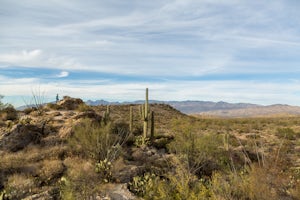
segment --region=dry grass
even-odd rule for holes
[[[117,156],[113,156],[111,172],[115,175],[123,176],[121,181],[149,173],[156,173],[155,178],[151,179],[143,194],[144,199],[243,199],[247,200],[270,199],[299,199],[300,189],[299,161],[299,147],[300,117],[278,118],[224,119],[203,118],[198,119],[184,115],[166,105],[150,105],[156,114],[156,132],[161,136],[175,136],[153,151],[154,146],[143,149],[135,147],[130,142],[118,149]],[[128,130],[129,114],[129,104],[119,106],[111,106],[111,112],[112,126],[94,126],[86,121],[80,126],[76,117],[79,112],[59,111],[44,112],[44,115],[53,119],[48,124],[49,135],[43,137],[40,143],[29,145],[22,150],[12,153],[1,151],[0,174],[0,186],[3,185],[7,191],[21,191],[14,194],[15,199],[20,199],[27,195],[43,191],[45,187],[59,187],[62,194],[62,199],[84,199],[104,191],[103,178],[100,173],[95,172],[96,163],[105,160],[115,147],[120,147],[114,142],[107,141],[115,138],[120,139],[119,130]],[[134,115],[134,129],[136,134],[141,133],[141,119],[139,113],[138,105],[133,105]],[[73,133],[66,134],[64,139],[60,139],[59,130],[65,131],[60,127],[72,127],[73,123],[78,125]],[[98,116],[106,110],[106,106],[100,106],[95,109]],[[135,160],[134,153],[140,153],[145,161]],[[142,170],[135,174],[131,173],[130,169]],[[31,116],[33,120],[29,123],[38,123],[37,118]],[[112,181],[120,182],[117,176],[113,176]],[[137,180],[143,181],[147,178],[142,177]],[[113,182],[105,186],[109,188]],[[90,109],[83,106],[83,110]],[[69,139],[70,143],[65,142]]]
[[[6,185],[6,192],[7,196],[11,199],[21,199],[25,197],[26,195],[31,193],[33,188],[36,188],[36,186],[32,177],[22,174],[14,174],[10,176],[9,175]]]

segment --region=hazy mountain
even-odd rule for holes
[[[202,115],[208,116],[227,117],[273,117],[278,116],[276,117],[285,116],[291,116],[300,115],[300,107],[287,105],[275,104],[277,105],[261,106],[254,107],[235,109],[227,109],[210,111],[197,113],[197,114]]]
[[[150,103],[160,103],[167,104],[184,113],[189,114],[222,117],[250,117],[269,116],[296,115],[300,115],[300,107],[280,104],[271,105],[265,106],[256,104],[244,103],[229,103],[221,101],[220,102],[204,101],[193,101],[189,100],[185,101],[164,101],[150,100]],[[132,104],[141,104],[145,101],[141,100],[130,102],[110,102],[102,100],[92,101],[90,100],[86,102],[89,105],[106,105],[111,104],[109,105]]]
[[[148,102],[153,103],[161,103],[170,105],[180,111],[187,114],[199,113],[208,111],[223,110],[241,109],[248,108],[252,108],[260,106],[260,105],[244,103],[229,103],[221,101],[220,102],[202,101],[189,101],[191,100],[183,101],[163,101],[151,100]],[[105,105],[112,104],[110,105],[129,104],[141,104],[145,102],[143,100],[139,100],[131,102],[110,102],[103,100],[98,100],[94,101],[88,100],[86,103],[89,105]]]
[[[167,104],[173,107],[183,113],[188,114],[222,117],[248,117],[267,116],[296,115],[300,115],[300,107],[280,104],[271,105],[265,106],[256,104],[244,103],[231,103],[220,101],[221,102],[203,101],[193,101],[189,100],[185,101],[166,101],[150,100],[149,102],[153,104]],[[113,102],[102,100],[97,100],[93,101],[89,100],[85,103],[92,106],[103,105],[115,105],[138,104],[143,104],[145,100],[140,100],[128,102],[119,102],[115,101]],[[22,106],[17,108],[17,110],[23,110],[28,107],[28,106]],[[34,105],[28,105],[30,107],[34,107]]]
[[[252,108],[260,106],[255,104],[241,103],[229,103],[221,101],[220,102],[202,101],[168,101],[170,102],[165,102],[168,104],[179,110],[184,113],[189,114],[204,112],[210,111],[221,110],[228,110],[237,109]]]

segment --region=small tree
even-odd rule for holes
[[[6,106],[2,103],[1,99],[5,96],[1,95],[0,96],[0,110],[1,110]]]
[[[1,95],[0,96],[0,111],[1,111],[0,115],[0,119],[5,120],[3,121],[9,120],[13,120],[17,119],[18,115],[18,114],[15,108],[10,104],[6,104],[2,103],[1,99],[5,96]]]

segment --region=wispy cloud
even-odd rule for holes
[[[224,100],[233,101],[257,101],[253,97],[265,97],[267,102],[270,96],[291,102],[298,102],[297,88],[291,83],[286,74],[300,73],[300,25],[299,2],[281,0],[269,2],[265,1],[241,1],[237,0],[219,1],[204,0],[198,1],[189,0],[118,1],[74,1],[68,0],[41,2],[30,0],[22,2],[15,0],[2,0],[0,10],[0,71],[14,66],[44,70],[51,70],[51,77],[56,76],[65,89],[64,92],[75,93],[81,86],[86,90],[104,90],[112,85],[109,91],[103,92],[111,98],[113,91],[123,90],[127,92],[131,89],[126,87],[144,87],[155,81],[155,87],[162,87],[157,94],[165,94],[176,99],[183,98],[218,98],[218,93]],[[50,83],[47,76],[40,76],[35,71],[36,79],[46,87],[55,88],[54,84]],[[226,77],[220,83],[201,81],[201,77],[214,76],[221,76],[222,74]],[[228,80],[228,77],[242,76],[250,73],[257,91],[256,93],[248,80],[239,79]],[[282,74],[280,83],[276,79],[262,81],[262,76],[267,74]],[[286,81],[285,87],[293,88],[289,95],[283,90],[272,89],[281,86],[282,80]],[[80,77],[80,72],[85,75],[81,80],[85,84],[73,86],[69,83]],[[202,89],[198,95],[194,94],[198,87],[204,84],[211,86],[208,90]],[[4,86],[12,86],[3,82],[1,93],[11,94],[16,92],[7,91]],[[269,89],[277,92],[270,94],[263,86],[271,84]],[[20,72],[15,79],[23,78]],[[91,85],[105,79],[104,83]],[[240,89],[235,88],[234,84],[238,84]],[[295,100],[287,100],[286,96]],[[195,82],[187,83],[188,79]],[[170,88],[183,88],[174,90]],[[264,98],[259,98],[262,103]],[[124,79],[128,80],[123,84]],[[86,78],[89,74],[90,79]],[[253,89],[248,91],[249,87]]]
[[[40,49],[36,49],[31,51],[23,50],[20,52],[14,53],[0,54],[0,62],[15,64],[18,63],[25,63],[35,61],[40,56],[42,52]]]

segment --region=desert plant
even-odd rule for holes
[[[151,122],[150,131],[151,135],[150,133],[150,139],[152,143],[154,139],[154,132],[155,122],[154,115],[154,111],[151,111],[150,115],[151,117]]]
[[[74,200],[75,198],[73,194],[74,192],[74,190],[73,190],[71,182],[65,177],[62,177],[59,182],[60,192],[60,197],[65,200]]]
[[[48,103],[47,106],[48,108],[54,110],[58,110],[62,109],[62,106],[59,105],[55,103]]]
[[[37,111],[40,116],[43,112],[43,107],[45,103],[45,92],[42,92],[40,88],[39,88],[35,91],[32,90],[32,97],[34,106],[37,110]]]
[[[285,138],[291,140],[297,139],[296,138],[297,133],[292,129],[290,128],[278,128],[276,133],[276,137],[277,136],[280,138]]]
[[[136,136],[135,138],[134,145],[137,147],[142,147],[146,146],[150,144],[150,142],[149,138],[145,138],[142,136]]]
[[[22,174],[14,174],[10,176],[9,176],[5,187],[6,195],[8,198],[9,199],[21,199],[25,197],[29,194],[31,193],[31,189],[33,188],[35,184],[33,178],[30,177]]]
[[[128,187],[130,191],[137,195],[141,197],[145,196],[149,191],[150,193],[152,189],[153,191],[154,184],[157,177],[155,174],[147,172],[141,176],[137,176],[133,177],[132,181],[130,183],[129,181]]]
[[[62,199],[90,199],[91,195],[96,193],[98,187],[102,182],[102,178],[95,171],[94,160],[80,158],[75,156],[76,157],[69,157],[64,160],[64,164],[67,168],[66,172],[60,181],[60,187],[61,195]]]
[[[110,106],[108,105],[107,104],[106,111],[104,111],[102,120],[105,125],[107,124],[110,119]]]
[[[102,160],[100,162],[96,163],[95,169],[96,173],[100,174],[100,176],[105,183],[110,182],[112,179],[112,163],[106,159]]]
[[[227,152],[222,148],[223,144],[223,139],[221,135],[213,134],[204,134],[200,135],[189,132],[183,132],[180,134],[176,135],[175,140],[168,145],[169,151],[174,153],[180,158],[182,162],[186,164],[188,171],[200,177],[207,175],[211,175],[214,170],[218,170],[227,169],[229,166],[229,158]]]
[[[17,110],[12,106],[13,105],[7,104],[5,107],[0,110],[0,115],[2,119],[2,120],[6,121],[7,120],[16,120],[18,118],[18,114]]]
[[[149,107],[148,94],[148,88],[146,88],[145,103],[143,107],[142,108],[142,112],[143,128],[143,138],[145,139],[147,138],[148,130],[149,111]]]
[[[80,124],[74,127],[74,134],[69,140],[70,144],[77,149],[81,149],[84,154],[94,159],[98,162],[102,161],[106,159],[111,162],[115,160],[121,153],[122,147],[125,143],[127,139],[129,134],[127,130],[119,129],[115,129],[118,131],[117,134],[111,134],[111,130],[112,124],[107,124],[103,126],[93,122],[89,119],[84,119]]]
[[[174,159],[172,165],[176,166],[175,169],[170,169],[168,173],[164,174],[163,177],[147,175],[147,179],[140,177],[136,178],[136,187],[135,191],[138,191],[144,199],[150,200],[154,199],[158,200],[162,199],[167,200],[205,200],[210,199],[211,193],[209,187],[210,187],[209,182],[207,182],[203,179],[197,179],[197,177],[189,172],[180,160]]]
[[[89,106],[84,103],[83,104],[79,104],[76,110],[80,111],[81,112],[85,112],[94,110],[90,107],[92,106]]]
[[[133,110],[132,106],[130,106],[130,111],[129,124],[129,128],[131,135],[133,132]]]
[[[0,110],[2,110],[5,106],[4,102],[3,104],[1,100],[1,98],[2,100],[4,96],[2,95],[0,95]]]

